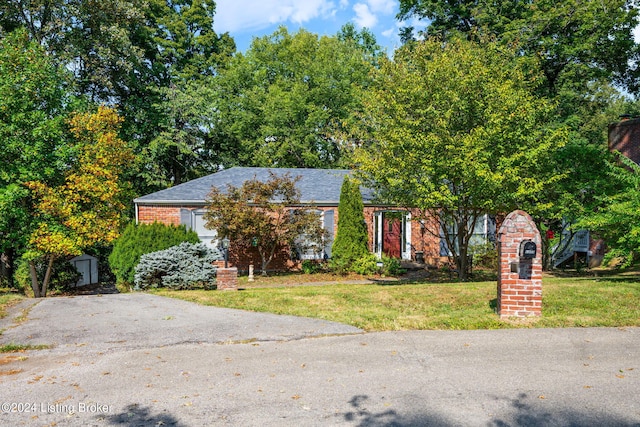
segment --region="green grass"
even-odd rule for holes
[[[397,284],[336,285],[258,288],[247,289],[236,292],[224,292],[199,290],[183,291],[155,290],[157,294],[214,306],[319,318],[348,324],[370,331],[442,329],[485,329],[527,327],[555,327],[640,326],[640,283],[636,276],[628,277],[616,276],[608,278],[580,277],[566,278],[546,278],[543,282],[543,314],[541,318],[524,321],[500,320],[495,312],[496,282]]]
[[[21,352],[29,350],[37,350],[48,349],[52,347],[48,345],[33,345],[11,344],[0,345],[0,353],[6,353]]]

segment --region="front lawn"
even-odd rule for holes
[[[348,324],[370,331],[425,329],[481,329],[527,327],[555,327],[640,326],[640,282],[637,275],[629,276],[617,275],[603,278],[587,277],[575,277],[563,278],[545,277],[543,281],[543,315],[541,319],[522,321],[501,321],[495,313],[496,293],[496,282],[392,284],[337,284],[317,286],[295,286],[245,289],[237,292],[196,290],[182,291],[156,290],[157,294],[214,306],[319,318]]]

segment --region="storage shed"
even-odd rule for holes
[[[69,261],[78,271],[81,275],[81,277],[75,285],[76,287],[99,283],[98,270],[98,259],[92,256],[85,254],[74,258]]]

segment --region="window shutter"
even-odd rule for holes
[[[187,229],[191,229],[193,228],[192,219],[192,215],[191,210],[183,208],[180,211],[180,223],[181,225],[185,225]]]

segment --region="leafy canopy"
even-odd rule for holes
[[[232,251],[237,254],[244,253],[244,257],[250,257],[251,248],[255,247],[260,256],[262,275],[266,274],[269,263],[282,251],[285,256],[300,237],[304,236],[307,243],[316,247],[322,247],[324,232],[318,215],[311,206],[300,207],[300,191],[295,187],[300,178],[293,178],[288,172],[281,176],[269,171],[269,179],[263,182],[256,178],[246,181],[240,188],[228,184],[225,192],[215,187],[211,190],[207,203],[207,211],[204,216],[207,228],[217,231],[217,236],[230,238]]]
[[[246,166],[327,168],[341,164],[343,148],[341,141],[333,137],[334,131],[357,105],[356,90],[368,85],[368,75],[378,51],[372,37],[358,37],[354,31],[346,31],[340,36],[318,36],[303,30],[291,35],[283,26],[272,35],[255,39],[245,54],[237,54],[226,68],[215,78],[219,112],[217,126],[219,140],[232,141],[236,162]]]
[[[377,73],[375,86],[364,94],[364,110],[357,129],[363,144],[357,159],[368,185],[377,186],[383,198],[408,207],[419,207],[441,222],[442,229],[453,229],[453,235],[445,234],[459,268],[459,274],[464,275],[468,244],[477,218],[480,214],[507,212],[524,204],[546,204],[554,202],[544,197],[544,190],[551,183],[562,177],[563,172],[548,167],[552,154],[566,143],[566,132],[551,126],[553,105],[533,95],[535,76],[528,75],[526,64],[512,51],[492,42],[475,43],[461,39],[455,39],[444,43],[434,38],[405,47],[397,52],[393,61],[385,61]]]
[[[50,267],[55,258],[78,255],[84,250],[95,245],[107,245],[117,238],[124,219],[126,187],[121,179],[121,170],[132,160],[133,156],[126,143],[116,136],[121,119],[113,109],[101,107],[94,113],[75,113],[69,121],[70,131],[76,142],[75,149],[77,158],[65,175],[64,182],[58,185],[53,185],[40,181],[30,181],[25,183],[35,201],[34,207],[35,221],[34,227],[29,236],[27,258],[31,260],[42,258],[48,259]],[[50,272],[48,271],[42,284],[38,290],[35,269],[32,274],[35,297],[46,296],[47,282]]]
[[[518,0],[485,1],[471,0],[400,0],[399,19],[417,18],[430,20],[425,33],[430,36],[439,35],[447,38],[459,32],[474,38],[477,34],[495,37],[502,44],[516,44],[523,55],[538,58],[546,83],[540,87],[548,94],[555,96],[567,89],[587,94],[587,83],[603,79],[624,87],[632,93],[638,90],[639,75],[638,62],[640,51],[631,33],[638,24],[638,8],[635,0],[605,0],[599,1],[567,0],[562,2],[543,0],[522,1]],[[405,37],[410,38],[411,29],[405,29]]]

